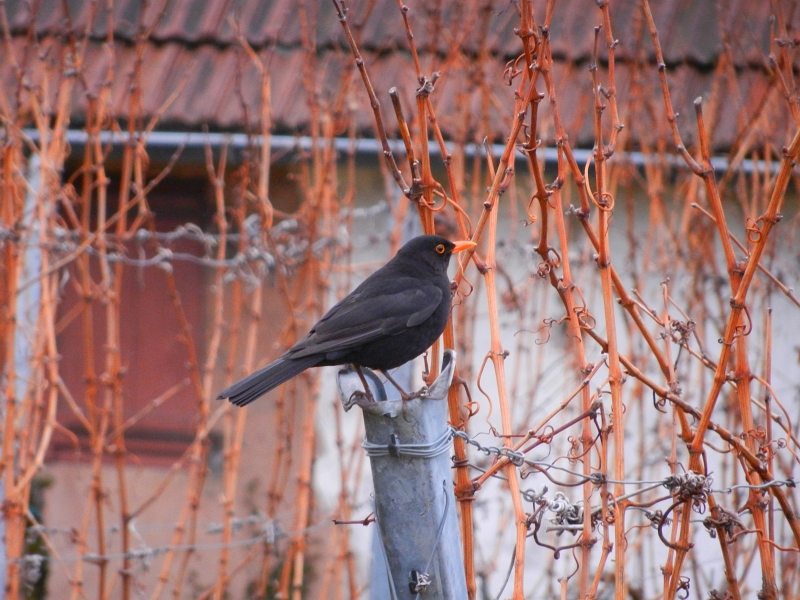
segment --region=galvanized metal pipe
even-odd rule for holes
[[[451,434],[447,421],[447,391],[452,380],[455,364],[455,351],[444,352],[442,372],[424,397],[408,401],[387,398],[387,392],[378,376],[362,368],[376,402],[370,404],[362,399],[357,402],[362,409],[366,432],[365,446],[370,456],[375,495],[376,517],[385,554],[375,553],[373,573],[383,571],[387,581],[372,581],[371,596],[374,600],[409,599],[461,600],[467,597],[459,528],[453,491],[450,454]],[[338,380],[341,399],[347,410],[363,388],[361,380],[351,366],[340,370]],[[380,568],[381,561],[387,563],[388,571]]]

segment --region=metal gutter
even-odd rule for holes
[[[208,144],[213,148],[225,146],[242,150],[253,143],[260,143],[262,136],[249,136],[243,133],[213,133],[154,131],[147,136],[146,146],[164,148],[205,148]],[[676,155],[659,156],[638,151],[615,153],[616,160],[639,167],[664,162],[669,167],[684,169],[688,167],[681,157]],[[350,139],[339,137],[333,139],[335,150],[344,153],[353,151],[359,154],[383,154],[383,148],[378,140],[371,138]],[[307,151],[312,149],[312,138],[308,136],[273,135],[269,137],[272,150],[296,150]],[[780,162],[745,159],[738,166],[737,171],[748,173],[756,172],[763,173],[768,168],[770,173],[779,171]],[[122,145],[127,143],[130,137],[127,132],[102,131],[99,136],[102,144]],[[67,130],[67,140],[71,146],[84,146],[90,138],[85,130]],[[555,164],[558,159],[558,152],[556,147],[543,147],[536,152],[548,164]],[[716,172],[727,172],[730,164],[727,156],[713,156],[710,164]],[[587,163],[593,151],[589,149],[573,149],[573,155],[579,163]],[[469,157],[484,152],[483,146],[478,144],[467,144],[464,149]],[[35,128],[22,129],[22,134],[35,143],[39,141],[39,132]],[[401,156],[405,151],[401,140],[389,140],[391,151]],[[501,156],[505,148],[502,144],[493,144],[489,146],[494,156]],[[438,145],[433,144],[429,146],[432,155],[440,154]],[[517,160],[525,160],[519,154]],[[448,144],[449,149],[454,147]]]

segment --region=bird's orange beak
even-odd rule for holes
[[[471,241],[459,241],[454,243],[454,248],[452,252],[455,253],[463,251],[476,246],[477,244]]]

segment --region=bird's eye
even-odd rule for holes
[[[435,251],[440,255],[445,253],[445,247],[443,244],[439,244],[435,247]]]

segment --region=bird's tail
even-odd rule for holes
[[[291,378],[305,370],[318,364],[323,359],[319,356],[312,355],[299,358],[292,358],[282,357],[235,383],[220,393],[217,398],[220,399],[229,398],[231,403],[238,406],[244,406]]]

